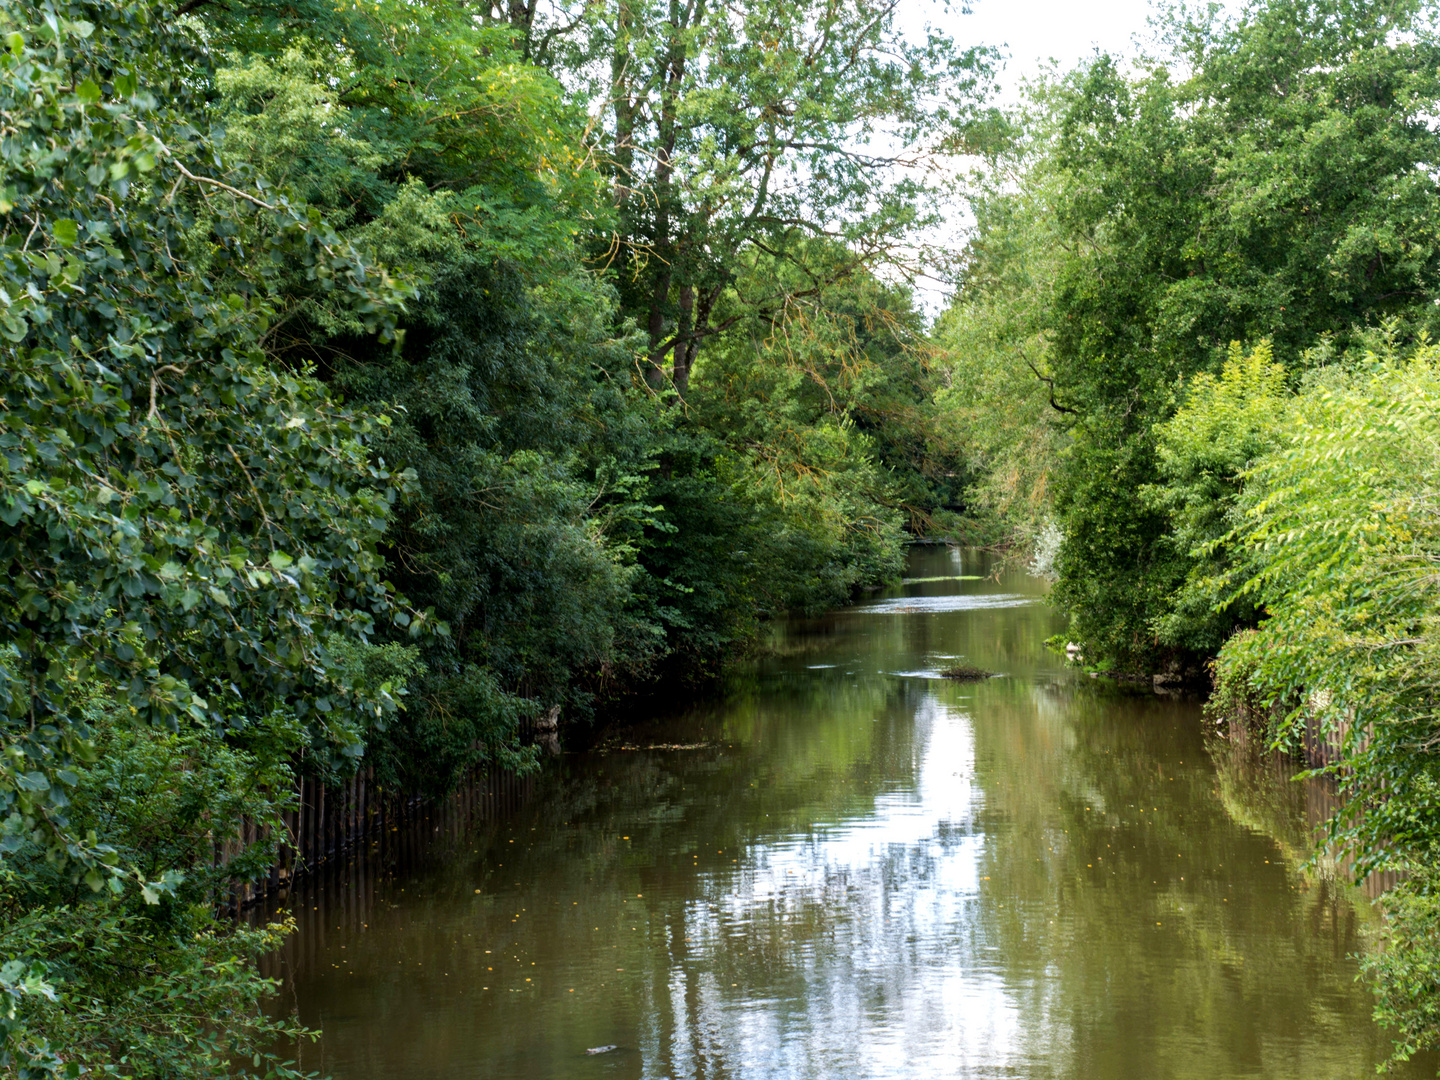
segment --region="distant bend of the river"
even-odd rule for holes
[[[291,898],[300,929],[280,959],[287,1005],[324,1037],[299,1049],[302,1065],[342,1080],[583,1080],[588,1077],[756,1080],[1277,1078],[1358,1080],[1387,1053],[1355,961],[1376,921],[1363,895],[1331,872],[1303,869],[1308,833],[1327,795],[1207,734],[1199,704],[1100,687],[1042,645],[1063,623],[1043,601],[1044,584],[1016,572],[989,579],[983,557],[943,548],[915,548],[906,584],[824,617],[777,626],[772,649],[703,705],[620,732],[608,747],[555,760],[514,814],[439,828],[422,859],[360,861]],[[997,674],[977,683],[947,682],[937,672],[961,660]],[[1434,1077],[1433,1060],[1394,1075]]]

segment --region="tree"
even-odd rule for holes
[[[1063,179],[1052,153],[1058,121],[1055,99],[1062,91],[1047,78],[1031,87],[1017,114],[997,126],[998,139],[977,176],[970,200],[976,223],[963,253],[957,293],[935,326],[935,348],[942,384],[935,398],[967,465],[968,530],[976,541],[1005,543],[1020,549],[1038,548],[1042,535],[1054,535],[1053,485],[1073,412],[1055,399],[1051,359],[1056,281],[1070,250],[1053,210]]]
[[[404,342],[394,349],[360,334],[350,314],[312,293],[301,266],[289,266],[281,282],[285,321],[265,344],[286,363],[312,362],[333,390],[362,407],[398,413],[378,445],[388,460],[405,461],[417,479],[398,503],[383,546],[392,579],[419,605],[433,606],[452,633],[425,641],[408,716],[371,744],[371,758],[387,786],[437,793],[452,787],[467,767],[487,758],[519,766],[533,757],[520,746],[522,721],[557,705],[574,721],[590,714],[590,682],[621,666],[642,666],[664,646],[656,627],[631,605],[637,569],[629,533],[647,513],[643,488],[660,416],[650,399],[631,393],[635,339],[615,310],[614,294],[578,259],[577,235],[607,218],[598,175],[585,162],[580,136],[584,121],[556,80],[509,51],[508,34],[477,24],[463,5],[381,3],[317,15],[317,23],[259,4],[208,15],[220,40],[249,49],[216,75],[228,149],[305,191],[360,249],[424,282],[398,323]]]
[[[539,19],[532,3],[515,26],[527,55],[584,79],[590,95],[606,104],[591,136],[612,183],[617,222],[613,234],[598,233],[594,257],[613,267],[625,310],[648,334],[649,383],[658,389],[668,357],[672,385],[684,395],[699,349],[738,318],[717,310],[744,278],[744,260],[756,249],[796,268],[789,285],[751,280],[742,299],[751,308],[778,314],[789,295],[809,295],[851,275],[884,266],[913,274],[924,260],[910,245],[915,229],[936,220],[928,186],[970,119],[991,70],[992,54],[983,48],[961,50],[938,32],[912,43],[895,26],[896,0],[840,4],[827,0],[736,7],[699,0],[612,0],[604,4],[562,4]],[[836,248],[801,241],[825,237],[846,249],[846,259],[811,261],[806,254]]]
[[[1440,136],[1426,121],[1440,95],[1440,42],[1418,6],[1280,0],[1249,5],[1237,16],[1174,14],[1167,25],[1169,55],[1128,74],[1110,57],[1099,57],[1062,81],[1049,98],[1055,139],[1041,165],[1057,251],[1047,282],[1035,293],[1046,362],[1035,365],[1069,443],[1055,481],[1054,503],[1064,531],[1056,598],[1073,617],[1072,633],[1095,659],[1142,672],[1214,643],[1169,636],[1165,620],[1191,561],[1168,540],[1168,516],[1133,493],[1160,476],[1153,431],[1179,404],[1183,381],[1201,370],[1218,374],[1232,342],[1272,341],[1275,355],[1289,364],[1327,334],[1332,349],[1344,355],[1383,319],[1395,318],[1402,337],[1435,327],[1438,312],[1428,299],[1440,284],[1440,246],[1433,228]],[[1002,244],[1009,225],[1001,219],[985,242]]]

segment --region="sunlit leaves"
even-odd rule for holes
[[[1354,858],[1358,873],[1378,867],[1407,868],[1418,875],[1391,899],[1393,949],[1369,964],[1381,997],[1377,1016],[1399,1029],[1401,1056],[1440,1040],[1432,973],[1440,959],[1433,934],[1436,907],[1431,893],[1440,827],[1440,774],[1433,755],[1440,726],[1440,597],[1434,568],[1440,557],[1440,496],[1433,483],[1440,461],[1440,356],[1428,343],[1411,355],[1372,355],[1358,372],[1332,366],[1313,373],[1298,394],[1287,393],[1266,355],[1233,359],[1221,380],[1196,382],[1189,402],[1162,432],[1162,450],[1172,467],[1172,509],[1181,528],[1202,544],[1185,590],[1218,605],[1252,605],[1259,613],[1258,626],[1230,637],[1218,655],[1215,709],[1267,718],[1277,745],[1295,747],[1306,729],[1317,730],[1341,748],[1333,767],[1344,802],[1329,832]],[[1220,468],[1208,484],[1196,467],[1219,456]]]

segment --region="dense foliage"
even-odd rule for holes
[[[267,1020],[252,963],[285,928],[240,931],[215,920],[218,898],[271,865],[300,772],[340,780],[363,763],[383,792],[442,794],[479,761],[527,767],[526,722],[556,710],[571,726],[662,678],[709,678],[777,612],[821,608],[898,573],[906,531],[933,528],[960,500],[958,454],[937,421],[927,343],[907,289],[906,232],[926,217],[926,189],[896,160],[862,150],[875,130],[902,133],[922,157],[948,152],[987,72],[985,56],[938,37],[913,46],[894,30],[894,6],[766,5],[752,10],[610,3],[490,11],[448,2],[140,5],[129,0],[4,0],[0,5],[0,329],[4,370],[0,483],[0,1075],[291,1075],[267,1053],[289,1025]],[[243,821],[261,838],[242,850],[234,841]]]
[[[1090,654],[1125,670],[1143,671],[1218,647],[1217,628],[1169,618],[1190,557],[1171,542],[1164,511],[1133,496],[1158,478],[1154,426],[1174,412],[1188,377],[1219,371],[1231,342],[1271,340],[1278,356],[1294,359],[1322,342],[1342,356],[1383,319],[1395,319],[1399,334],[1416,334],[1437,322],[1430,299],[1440,281],[1440,248],[1432,225],[1440,136],[1428,122],[1440,93],[1440,44],[1417,6],[1278,0],[1250,5],[1235,19],[1178,11],[1166,25],[1165,54],[1128,72],[1105,56],[1038,89],[1008,151],[996,158],[990,195],[982,199],[968,273],[974,287],[950,318],[949,342],[959,356],[957,382],[1013,392],[1047,454],[1038,461],[1015,452],[1018,432],[1003,432],[997,462],[1010,464],[1023,506],[1039,482],[1063,532],[1056,595]],[[982,454],[989,446],[984,425],[976,433]],[[988,366],[1023,377],[1012,384]]]
[[[1395,948],[1371,965],[1404,1054],[1435,1043],[1436,599],[1435,432],[1440,50],[1431,9],[1415,1],[1257,0],[1233,17],[1176,9],[1155,55],[1129,68],[1106,56],[1042,80],[1008,118],[982,111],[993,55],[900,32],[894,3],[425,2],[0,0],[0,568],[0,1075],[290,1075],[265,1053],[289,1027],[266,1019],[250,959],[285,928],[239,931],[215,921],[217,898],[270,864],[300,772],[334,781],[365,765],[382,791],[440,795],[480,762],[528,768],[527,725],[546,713],[576,730],[641,690],[709,679],[779,612],[819,610],[897,574],[908,537],[934,531],[1028,540],[1090,664],[1126,674],[1195,673],[1214,658],[1218,706],[1262,716],[1281,745],[1308,724],[1338,737],[1346,805],[1333,830],[1359,861],[1411,871],[1390,901]],[[943,259],[916,238],[939,223],[933,186],[961,151],[984,153],[959,294],[931,335],[906,283]],[[215,856],[243,820],[262,838],[222,867]]]
[[[264,1052],[278,1028],[254,1010],[261,985],[244,959],[273,941],[274,931],[218,936],[212,925],[213,816],[238,810],[272,821],[289,756],[306,753],[332,765],[360,752],[366,734],[395,716],[398,685],[368,682],[351,661],[381,622],[423,626],[386,585],[375,545],[402,484],[365,446],[386,420],[339,408],[310,375],[270,367],[261,348],[281,267],[304,266],[313,290],[362,326],[381,330],[404,292],[299,203],[222,162],[185,64],[199,58],[192,44],[140,6],[78,5],[4,8],[4,183],[5,401],[1,419],[4,586],[0,586],[0,698],[5,724],[0,774],[0,904],[5,912],[1,1064],[26,1076],[114,1064],[144,1075],[206,1072]],[[146,771],[172,796],[136,802],[132,789]],[[229,273],[226,292],[196,268],[196,257]]]

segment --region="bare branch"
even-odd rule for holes
[[[184,178],[196,183],[214,187],[269,211],[275,211],[276,207],[253,195],[216,179],[192,173],[172,154],[169,155]],[[171,198],[175,190],[172,188]]]

